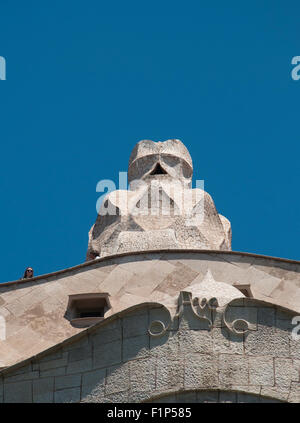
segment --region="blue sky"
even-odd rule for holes
[[[299,178],[299,140],[300,82],[291,78],[292,58],[300,54],[300,2],[269,1],[111,2],[87,1],[2,1],[0,17],[0,56],[6,57],[7,81],[0,81],[1,162],[0,171],[1,203],[1,282],[20,278],[26,266],[32,266],[38,275],[79,264],[85,260],[89,230],[96,218],[97,182],[102,179],[118,180],[118,172],[127,170],[128,158],[135,143],[142,139],[163,140],[178,137],[186,144],[194,160],[194,179],[204,179],[206,191],[211,194],[219,212],[231,220],[233,234],[233,250],[250,252],[299,260],[299,217],[300,213]]]

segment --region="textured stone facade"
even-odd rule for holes
[[[291,319],[294,313],[253,299],[233,300],[225,309],[212,308],[211,325],[207,325],[207,318],[200,317],[194,306],[195,301],[184,291],[179,300],[178,314],[171,321],[169,311],[158,304],[144,304],[122,312],[117,316],[113,316],[53,348],[2,372],[1,377],[1,401],[8,402],[138,402],[144,401],[163,402],[271,402],[279,401],[300,402],[300,349],[291,336]],[[245,319],[249,326],[240,333],[236,333],[229,323],[237,319]],[[158,320],[166,327],[163,333],[149,334]],[[224,324],[224,311],[226,315]]]
[[[231,223],[218,213],[210,196],[199,188],[191,189],[193,167],[191,158],[185,146],[177,139],[157,143],[147,140],[137,144],[130,157],[128,176],[131,185],[128,191],[116,191],[107,195],[95,224],[90,231],[87,261],[80,265],[44,276],[1,284],[0,289],[0,402],[152,402],[300,402],[300,342],[297,338],[294,318],[300,314],[300,262],[231,251]],[[108,209],[115,209],[115,214],[103,213]]]
[[[207,280],[206,275],[209,270],[215,282],[215,291],[219,286],[218,296],[222,295],[226,287],[230,288],[234,283],[249,284],[255,298],[286,307],[300,314],[300,263],[247,254],[230,252],[194,251],[170,252],[161,252],[124,255],[100,259],[52,274],[42,276],[29,280],[12,282],[0,285],[0,315],[6,318],[6,340],[0,342],[0,358],[2,367],[8,366],[25,359],[57,344],[83,330],[72,326],[65,316],[70,294],[109,292],[112,308],[105,316],[106,317],[135,305],[150,301],[161,303],[175,313],[178,293],[188,287],[192,292],[195,288],[202,296]]]

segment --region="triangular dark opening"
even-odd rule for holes
[[[167,172],[161,167],[160,163],[157,163],[157,164],[150,174],[151,175],[156,175],[167,174]]]

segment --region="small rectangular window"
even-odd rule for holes
[[[87,293],[85,294],[80,294],[70,295],[67,310],[65,316],[71,323],[74,327],[87,327],[100,321],[104,319],[106,313],[111,307],[108,293]]]
[[[82,311],[78,314],[81,314],[77,317],[83,318],[88,317],[104,317],[104,312],[103,307],[101,310],[95,311]]]

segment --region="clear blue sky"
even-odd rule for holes
[[[131,148],[141,139],[163,140],[178,137],[186,144],[193,158],[195,179],[205,179],[205,188],[212,196],[219,212],[231,220],[233,234],[233,250],[276,256],[299,260],[299,219],[300,213],[299,178],[299,146],[300,82],[291,78],[291,58],[300,54],[300,1],[179,1],[114,1],[14,1],[2,0],[0,10],[0,55],[7,59],[7,81],[0,81],[1,162],[0,171],[1,203],[1,282],[20,278],[26,266],[32,266],[38,275],[79,264],[85,260],[89,229],[96,219],[97,182],[102,179],[118,180],[118,171],[126,171]]]

